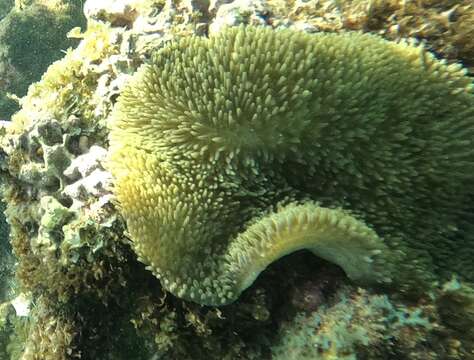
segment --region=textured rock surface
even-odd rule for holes
[[[134,8],[134,4],[139,3],[135,0],[109,0],[107,1],[86,1],[84,8],[84,13],[86,17],[91,19],[108,22],[115,26],[125,26],[133,23],[137,14]]]
[[[411,359],[428,359],[436,356],[436,352],[431,350],[430,345],[416,348],[412,345],[428,339],[429,332],[435,327],[440,327],[437,323],[429,320],[430,312],[429,307],[408,306],[391,302],[387,296],[382,295],[372,296],[363,290],[356,293],[347,293],[346,289],[342,289],[335,295],[335,299],[320,307],[313,313],[299,313],[290,322],[283,325],[280,331],[279,338],[272,350],[273,355],[272,359],[281,360],[310,360],[339,359],[347,360],[356,359],[357,348],[376,350],[382,353],[397,353],[410,352]],[[383,341],[389,337],[393,339],[393,344]],[[360,356],[365,352],[361,350]]]
[[[16,5],[4,17],[0,16],[0,118],[9,119],[14,112],[18,110],[18,102],[14,100],[26,94],[28,86],[33,82],[39,80],[42,74],[52,62],[63,57],[63,51],[69,47],[77,45],[77,41],[66,37],[66,33],[75,26],[85,26],[85,19],[82,15],[80,1],[72,0],[31,0],[26,1],[15,1]],[[1,1],[5,5],[10,1]]]

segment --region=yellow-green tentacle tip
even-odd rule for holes
[[[229,268],[228,272],[234,275],[237,280],[235,296],[239,296],[240,292],[250,286],[261,272],[270,264],[281,257],[301,249],[308,249],[316,255],[340,266],[350,278],[359,282],[385,282],[390,281],[390,264],[385,261],[384,257],[390,253],[386,246],[373,229],[341,209],[330,209],[321,207],[313,203],[308,203],[303,205],[290,204],[276,212],[264,217],[249,227],[234,240],[230,249],[228,258]]]

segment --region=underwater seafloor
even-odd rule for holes
[[[337,359],[474,359],[474,155],[457,150],[468,146],[474,132],[474,5],[471,0],[266,0],[122,0],[114,1],[50,0],[0,1],[0,180],[3,202],[0,223],[0,360],[109,359],[113,360],[198,359],[278,359],[282,360]],[[423,240],[420,245],[387,239],[387,245],[367,228],[361,233],[381,242],[366,256],[392,251],[394,260],[373,268],[395,278],[391,284],[357,280],[358,267],[348,268],[352,260],[357,263],[365,243],[346,244],[355,254],[341,260],[327,249],[319,250],[329,262],[303,249],[282,257],[283,250],[253,282],[240,287],[230,304],[216,306],[212,291],[201,298],[184,286],[169,284],[187,247],[164,249],[168,258],[162,261],[174,270],[162,273],[162,284],[146,267],[161,257],[136,235],[159,228],[139,221],[155,203],[150,200],[141,204],[139,196],[126,203],[128,191],[155,197],[154,190],[140,190],[137,184],[147,178],[151,162],[144,161],[135,183],[118,186],[114,180],[128,177],[126,170],[142,163],[130,160],[125,147],[123,165],[111,169],[110,152],[117,152],[120,136],[110,134],[112,117],[120,118],[127,102],[119,97],[130,82],[136,81],[137,88],[128,88],[127,97],[157,100],[133,77],[142,64],[154,62],[152,55],[171,40],[218,35],[230,26],[260,28],[279,29],[310,34],[327,33],[362,32],[402,44],[421,57],[416,66],[437,68],[421,81],[429,85],[441,73],[446,75],[444,86],[415,90],[427,98],[443,102],[425,105],[396,76],[386,80],[400,86],[400,103],[413,111],[413,116],[393,110],[401,120],[413,118],[433,104],[455,129],[451,132],[441,125],[432,131],[445,131],[454,137],[442,165],[453,171],[437,182],[446,189],[434,209],[396,208],[405,194],[394,190],[394,200],[383,203],[389,208],[367,213],[365,220],[377,230],[382,218],[396,218],[403,234],[404,220],[420,227],[406,232]],[[301,193],[314,191],[304,184],[297,192],[279,192],[278,185],[291,186],[262,165],[267,174],[256,182],[237,193],[242,202],[229,204],[243,217],[237,231],[268,213],[253,208],[282,210],[268,199],[304,201]],[[322,198],[310,199],[343,207],[340,193],[329,185]],[[365,226],[356,215],[347,212],[346,234]],[[213,258],[216,248],[200,250],[190,269]],[[171,158],[179,157],[186,145],[180,132]],[[226,220],[225,216],[199,215],[197,222]],[[372,188],[353,198],[370,204]],[[295,180],[290,185],[299,185],[308,170],[300,166]],[[154,113],[129,112],[139,123]],[[167,185],[174,186],[178,175],[168,177],[162,191],[167,196]],[[344,76],[336,67],[328,66],[327,76]],[[268,177],[272,179],[270,195],[262,199]],[[289,234],[299,218],[282,224]],[[226,232],[217,226],[202,230],[221,234]],[[175,118],[187,120],[178,110],[169,108]],[[201,290],[200,275],[190,284]],[[175,213],[184,207],[176,205],[165,210]],[[120,135],[125,124],[111,129]],[[140,216],[131,218],[135,203]],[[183,229],[194,220],[189,217],[183,221]],[[177,56],[172,49],[161,58]],[[396,68],[397,58],[384,66]],[[172,100],[164,105],[186,106]],[[339,180],[353,191],[351,181]],[[406,141],[405,135],[389,140]],[[365,213],[354,204],[354,213]],[[380,225],[382,233],[393,228]],[[165,172],[174,170],[172,160]],[[372,73],[384,74],[381,66]],[[322,182],[330,170],[317,178]],[[438,215],[446,208],[453,213]],[[196,61],[194,72],[202,70]],[[233,213],[223,207],[226,216]],[[337,136],[327,144],[337,143]]]

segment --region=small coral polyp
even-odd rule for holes
[[[429,277],[450,269],[454,258],[472,247],[472,238],[457,240],[460,246],[452,246],[456,223],[466,197],[471,195],[474,170],[472,143],[474,136],[474,98],[471,81],[460,66],[440,62],[420,47],[386,41],[376,36],[357,33],[337,34],[307,34],[298,31],[251,27],[227,28],[212,38],[188,37],[172,42],[157,51],[150,63],[143,66],[124,89],[115,107],[110,127],[110,155],[108,166],[114,178],[114,190],[138,256],[161,281],[163,286],[178,297],[208,305],[222,305],[235,301],[265,267],[280,257],[299,249],[306,249],[340,266],[350,278],[363,283],[377,283],[389,280],[402,281],[403,274],[422,273]],[[473,264],[464,269],[467,276],[474,273]]]

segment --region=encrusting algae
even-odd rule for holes
[[[156,53],[150,64],[143,66],[121,94],[110,127],[110,156],[108,166],[115,180],[115,192],[139,259],[146,263],[167,290],[182,298],[209,305],[221,305],[233,302],[270,262],[295,250],[305,248],[343,268],[351,279],[374,283],[428,280],[456,271],[467,278],[474,278],[474,268],[471,261],[473,238],[457,232],[456,222],[465,215],[465,198],[472,195],[474,164],[472,140],[474,133],[474,95],[471,81],[459,65],[447,65],[419,47],[385,41],[376,36],[356,33],[311,35],[296,31],[249,27],[228,28],[212,38],[191,37],[170,43]]]

